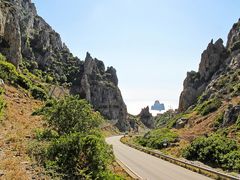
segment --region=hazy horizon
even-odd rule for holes
[[[239,18],[239,10],[240,2],[235,0],[225,1],[220,1],[216,0],[210,1],[204,0],[196,2],[189,0],[177,1],[171,0],[167,1],[155,0],[125,0],[119,1],[115,0],[111,0],[96,1],[98,0],[86,1],[70,0],[66,2],[62,0],[33,0],[37,8],[38,14],[44,18],[62,38],[73,54],[83,60],[87,51],[90,52],[92,56],[104,61],[105,66],[112,66],[116,68],[119,81],[119,86],[128,109],[129,113],[138,114],[143,107],[150,106],[157,100],[165,104],[165,108],[177,108],[178,104],[178,100],[183,87],[183,81],[186,76],[187,71],[197,70],[202,51],[206,48],[211,39],[215,41],[220,37],[226,42],[228,33],[232,26]]]

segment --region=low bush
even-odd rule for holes
[[[171,110],[170,110],[168,111],[167,111],[162,114],[156,116],[154,120],[155,122],[155,127],[160,127],[158,128],[166,126],[169,121],[175,116],[175,112]]]
[[[200,137],[194,140],[187,148],[183,150],[183,156],[188,159],[191,160],[196,160],[211,165],[215,167],[221,167],[225,169],[234,170],[239,166],[240,158],[239,153],[238,153],[240,149],[235,141],[224,136],[222,135],[214,134],[208,137]]]
[[[216,127],[216,129],[220,127],[221,127],[222,123],[223,125],[224,112],[220,112],[222,113],[218,114],[215,120],[213,125],[215,129]]]
[[[37,129],[36,132],[36,139],[39,140],[50,140],[55,139],[59,137],[59,134],[55,131],[51,129]]]
[[[33,86],[30,91],[31,91],[31,95],[36,99],[42,100],[46,100],[48,96],[46,92],[41,88],[36,86]]]
[[[58,174],[62,174],[64,179],[98,179],[101,173],[106,171],[108,163],[113,159],[112,152],[111,148],[107,145],[103,138],[95,135],[89,135],[85,136],[80,133],[73,133],[71,134],[62,136],[58,139],[54,140],[49,147],[47,152],[47,156],[48,160],[45,165],[49,169],[54,169]]]
[[[137,141],[139,141],[137,142],[143,146],[144,146],[156,149],[161,149],[168,146],[172,143],[174,143],[178,141],[178,135],[170,130],[166,128],[162,128],[164,129],[158,129],[150,131],[143,136],[144,137],[139,137]]]
[[[32,83],[27,77],[22,74],[19,73],[14,65],[6,61],[0,60],[0,78],[4,80],[6,82],[8,82],[14,85],[18,85],[23,88],[26,89],[30,89],[32,84]]]
[[[6,61],[1,61],[0,59],[0,78],[4,80],[5,81],[11,82],[15,82],[17,80],[18,74],[18,73],[15,66],[12,64]]]
[[[31,155],[36,156],[37,161],[43,165],[47,170],[47,171],[53,178],[56,177],[62,179],[112,179],[117,180],[122,178],[115,175],[108,170],[108,165],[112,162],[114,158],[111,146],[107,145],[99,129],[100,124],[103,122],[103,118],[99,113],[94,111],[90,105],[85,100],[77,99],[79,98],[70,96],[60,100],[49,100],[42,109],[35,112],[34,115],[42,115],[46,118],[48,127],[49,128],[37,131],[36,136],[39,143],[42,148],[38,147],[35,150],[33,145],[30,152]]]
[[[213,99],[209,99],[211,100],[206,101],[200,105],[199,105],[194,109],[196,110],[203,116],[215,111],[222,105],[222,103],[219,99],[215,98]]]

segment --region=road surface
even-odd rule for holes
[[[144,180],[209,180],[211,179],[207,177],[191,171],[176,165],[163,160],[145,153],[138,150],[132,148],[126,145],[121,143],[120,140],[121,136],[113,136],[115,137],[110,137],[106,139],[107,143],[112,144],[113,146],[114,153],[117,159],[118,159],[125,165]]]

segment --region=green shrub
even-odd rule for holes
[[[222,103],[219,99],[215,98],[213,99],[209,99],[211,100],[206,101],[202,104],[197,106],[195,109],[196,110],[203,116],[215,111],[222,105]]]
[[[47,95],[45,91],[41,88],[36,86],[33,86],[31,89],[31,93],[34,98],[37,99],[42,100],[46,100],[48,96]]]
[[[36,139],[39,140],[48,140],[55,139],[59,137],[59,135],[56,131],[49,129],[40,129],[36,130]]]
[[[46,168],[48,173],[54,178],[55,177],[62,179],[107,179],[112,180],[123,179],[111,173],[107,168],[114,158],[111,146],[107,145],[99,129],[99,125],[103,122],[103,118],[99,113],[94,111],[90,105],[85,100],[81,100],[76,97],[71,96],[60,100],[51,100],[47,101],[44,107],[33,114],[44,115],[48,123],[48,129],[38,130],[36,136],[40,145],[43,141],[43,148],[37,148],[30,153],[36,156],[38,162],[40,162]]]
[[[46,118],[50,115],[48,114],[52,112],[50,111],[54,108],[53,105],[54,107],[57,103],[57,100],[55,99],[48,99],[45,103],[45,105],[41,108],[36,110],[32,113],[33,117],[35,115],[44,115]]]
[[[138,138],[138,143],[142,145],[143,146],[145,146],[156,149],[161,149],[168,146],[171,143],[177,142],[178,138],[178,135],[170,130],[166,128],[162,128],[164,129],[158,129],[150,131],[147,133],[142,137]]]
[[[183,155],[184,157],[190,160],[197,160],[213,166],[215,166],[230,169],[228,170],[233,170],[233,167],[240,165],[235,163],[240,161],[239,157],[240,157],[237,153],[234,157],[236,158],[238,158],[233,161],[229,158],[227,162],[227,158],[233,156],[234,152],[239,151],[239,147],[235,141],[224,136],[222,135],[214,134],[208,137],[200,137],[196,139],[185,149],[184,148]],[[231,166],[228,164],[232,164]]]
[[[216,118],[213,125],[215,128],[218,128],[222,125],[224,116],[224,112],[221,112]]]
[[[159,115],[155,117],[154,122],[155,120],[155,127],[163,127],[168,123],[169,123],[170,120],[174,117],[175,113],[171,110],[165,112],[164,113]]]
[[[48,83],[52,83],[54,79],[54,78],[49,75],[47,75],[46,78],[46,82]]]
[[[15,66],[12,64],[6,61],[1,61],[0,59],[0,78],[4,80],[5,82],[9,82],[15,85],[17,85],[21,86],[21,87],[26,89],[30,89],[32,83],[27,77],[22,74],[18,73]]]
[[[103,137],[101,137],[94,135],[89,135],[85,136],[79,133],[72,133],[74,134],[65,135],[56,140],[52,142],[48,149],[47,154],[48,161],[46,161],[46,166],[48,169],[52,169],[63,176],[64,179],[98,179],[101,174],[107,170],[107,166],[109,162],[113,159],[113,154],[110,146],[106,144]]]
[[[27,89],[27,90],[31,88],[32,84],[32,82],[27,78],[25,78],[27,77],[21,74],[20,73],[15,81],[15,85],[16,84],[22,87],[22,88]]]
[[[4,81],[13,82],[17,80],[18,74],[18,73],[15,66],[12,64],[5,61],[0,61],[0,78],[4,80]]]
[[[60,100],[55,103],[52,107],[48,108],[48,112],[45,113],[45,116],[50,125],[51,126],[55,128],[60,134],[76,132],[80,132],[84,133],[88,132],[93,129],[98,128],[100,125],[104,120],[100,113],[94,111],[90,105],[88,104],[86,100],[78,99],[78,97],[74,97],[70,96]]]
[[[222,165],[223,168],[226,169],[234,170],[235,171],[240,172],[240,150],[234,150],[236,151],[231,151],[231,152],[226,154],[223,156],[221,161]]]

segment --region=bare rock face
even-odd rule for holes
[[[236,106],[229,106],[227,110],[224,114],[222,127],[224,127],[229,126],[233,124],[237,121],[238,117],[240,117],[240,106],[238,105]]]
[[[231,50],[232,51],[239,50],[240,48],[240,18],[237,23],[234,24],[228,35],[227,49]]]
[[[38,16],[35,6],[30,0],[1,0],[0,13],[0,52],[3,54],[17,67],[21,64],[22,59],[29,64],[29,70],[32,71],[36,68],[41,70],[53,76],[55,81],[64,82],[70,82],[72,74],[76,74],[78,70],[74,67],[78,67],[80,63],[79,59],[71,54],[68,49],[62,42],[59,34],[54,31],[42,18]],[[73,68],[69,69],[69,67],[73,67]]]
[[[118,87],[117,88],[118,82],[117,76],[116,74],[116,70],[112,67],[107,68],[106,70],[103,62],[95,58],[95,59],[92,58],[88,52],[83,66],[83,70],[80,76],[80,80],[73,85],[71,90],[72,94],[79,94],[83,98],[87,99],[93,105],[95,109],[102,113],[103,116],[110,120],[117,120],[117,127],[122,131],[129,130],[130,126],[127,120],[127,109],[125,104],[122,98],[121,93]]]
[[[155,128],[154,127],[154,119],[152,115],[149,111],[149,107],[148,106],[145,108],[143,108],[138,116],[140,117],[140,121],[147,127],[151,129]]]
[[[104,62],[92,58],[88,52],[85,61],[81,61],[76,57],[74,57],[67,47],[62,41],[60,35],[52,29],[50,25],[46,23],[44,19],[37,15],[37,12],[34,4],[29,0],[0,0],[0,52],[17,67],[18,67],[24,63],[27,69],[33,73],[37,70],[41,70],[41,72],[47,76],[53,77],[54,81],[61,84],[65,83],[72,84],[71,90],[72,94],[78,94],[83,98],[87,99],[93,106],[97,110],[104,116],[109,119],[118,121],[117,126],[121,131],[129,130],[129,123],[127,120],[127,108],[122,98],[121,93],[118,87],[118,79],[114,68],[110,67],[105,70]]]
[[[197,97],[201,95],[207,86],[210,81],[215,77],[214,75],[226,67],[226,59],[228,56],[226,48],[223,46],[223,42],[222,39],[218,39],[214,44],[213,41],[210,42],[207,48],[202,54],[198,72],[196,72],[192,71],[187,73],[187,77],[184,81],[184,88],[180,96],[179,105],[179,111],[181,112],[187,110],[187,108],[196,103],[197,99]]]
[[[187,110],[190,106],[195,104],[199,96],[201,95],[201,101],[211,98],[215,97],[220,98],[227,100],[232,97],[240,95],[239,83],[240,77],[238,72],[240,71],[240,18],[237,23],[235,23],[229,33],[226,47],[225,48],[221,39],[217,40],[214,44],[212,40],[206,50],[202,54],[198,72],[193,71],[188,73],[187,77],[184,81],[184,88],[180,96],[179,105],[179,112]]]
[[[4,54],[10,59],[14,65],[18,66],[20,62],[22,57],[21,52],[21,41],[20,22],[20,17],[16,14],[20,12],[19,11],[18,9],[14,9],[10,4],[10,2],[5,1],[1,1],[0,9],[0,46],[1,44],[0,51]]]

